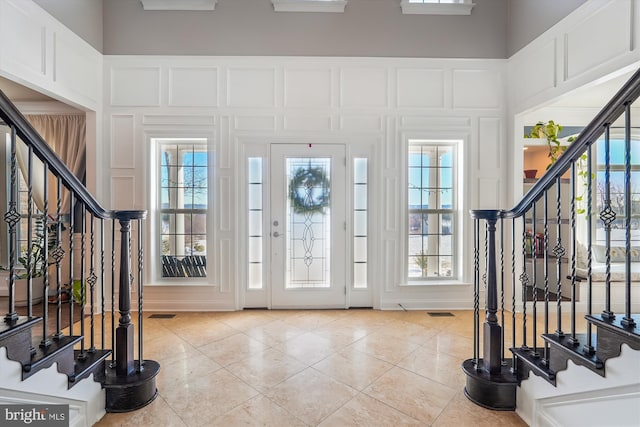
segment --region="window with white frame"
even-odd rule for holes
[[[457,279],[456,240],[458,219],[457,206],[457,141],[409,141],[408,153],[407,197],[408,203],[408,235],[407,262],[409,285],[419,282],[447,279]]]
[[[626,220],[625,209],[626,205],[625,198],[625,142],[623,138],[611,137],[609,149],[609,192],[610,206],[616,216],[611,225],[611,246],[625,246],[626,234],[625,224]],[[630,166],[631,174],[630,178],[631,188],[631,207],[630,227],[632,246],[640,245],[640,157],[635,153],[640,153],[640,139],[631,139],[631,148]],[[606,206],[606,147],[604,139],[597,141],[596,148],[596,172],[595,187],[597,205],[594,214],[597,220],[594,221],[596,241],[600,246],[606,242],[606,235],[603,221],[599,219],[601,213]]]
[[[160,254],[161,258],[161,278],[175,277],[207,277],[207,214],[209,206],[209,184],[208,151],[205,139],[192,139],[188,140],[159,140],[159,180],[160,184],[158,201]]]

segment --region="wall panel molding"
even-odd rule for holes
[[[116,169],[131,169],[135,168],[135,123],[135,115],[111,115],[111,121],[110,144],[110,160],[111,168]]]

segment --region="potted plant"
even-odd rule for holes
[[[18,260],[22,267],[22,272],[16,276],[15,285],[15,300],[16,306],[23,306],[27,305],[27,294],[28,278],[31,277],[32,281],[32,303],[37,304],[42,301],[44,289],[43,280],[48,268],[53,262],[44,259],[45,250],[45,229],[47,234],[47,249],[50,252],[58,246],[57,229],[58,224],[54,222],[47,223],[47,216],[40,216],[35,218],[34,229],[34,237],[31,243],[31,247],[24,250]],[[60,229],[65,230],[64,225]]]
[[[546,139],[549,151],[548,155],[550,162],[546,167],[547,171],[567,149],[568,145],[563,145],[562,142],[558,137],[563,128],[560,124],[555,123],[552,119],[547,122],[539,122],[534,125],[531,131],[525,138],[537,138]],[[575,140],[575,136],[571,136],[566,139],[566,142],[570,143]]]

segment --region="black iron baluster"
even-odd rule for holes
[[[511,296],[512,308],[511,312],[512,334],[512,348],[516,349],[516,286],[515,251],[515,246],[516,242],[515,237],[516,232],[515,219],[511,219]],[[515,373],[517,369],[517,366],[515,353],[512,353],[512,366],[511,370]]]
[[[48,163],[44,162],[43,165],[44,169],[43,188],[44,199],[42,217],[43,230],[42,243],[42,259],[44,272],[43,279],[43,303],[42,316],[43,336],[40,345],[42,347],[47,347],[51,345],[51,340],[49,339],[48,328],[49,323],[48,316],[48,305],[47,301],[49,288],[48,269],[47,267],[49,255],[48,251],[49,241],[48,212],[49,205],[48,196],[48,180],[49,170]],[[38,259],[33,261],[37,263]]]
[[[522,259],[523,271],[520,276],[522,291],[523,317],[522,328],[522,343],[521,347],[524,351],[528,349],[527,342],[527,289],[529,282],[526,265],[527,265],[527,236],[526,213],[522,215],[523,222],[522,245]]]
[[[105,244],[104,219],[100,217],[100,272],[101,314],[101,349],[104,350],[105,348]]]
[[[90,268],[89,275],[86,282],[89,284],[90,315],[90,345],[88,351],[91,352],[95,352],[95,299],[95,285],[97,281],[97,277],[95,273],[95,219],[93,215],[89,215],[90,227]]]
[[[85,330],[85,307],[86,303],[85,276],[85,266],[86,262],[85,258],[86,250],[86,208],[83,202],[81,205],[80,224],[80,241],[81,251],[80,274],[79,273],[80,281],[80,324],[82,338],[80,342],[80,352],[78,358],[81,360],[86,358],[85,349],[85,339],[86,335]]]
[[[632,211],[631,182],[631,103],[625,103],[625,172],[624,177],[625,217],[625,287],[624,316],[620,324],[626,327],[633,327],[637,324],[631,316],[631,304],[632,300],[631,289],[631,215]]]
[[[138,304],[138,361],[139,359],[138,368],[138,373],[144,369],[143,348],[143,226],[142,221],[140,218],[137,222],[138,232]]]
[[[536,231],[537,223],[536,206],[535,202],[532,206],[532,253],[531,257],[532,263],[532,274],[533,278],[532,287],[532,342],[533,346],[530,354],[534,357],[539,357],[537,339],[537,251],[537,235]]]
[[[504,338],[505,322],[504,285],[504,220],[502,217],[500,220],[500,266],[501,270],[500,277],[500,298],[501,324],[501,356],[502,364],[505,364],[504,352],[505,336]]]
[[[549,334],[549,300],[550,296],[549,283],[549,228],[548,224],[549,220],[548,215],[548,190],[545,190],[543,196],[543,258],[544,290],[544,333]],[[549,356],[549,344],[545,339],[544,343],[542,363],[548,364]]]
[[[474,221],[474,363],[477,369],[479,369],[479,310],[480,274],[479,263],[479,247],[480,243],[479,239],[480,229],[480,220],[476,218]]]
[[[111,344],[112,356],[111,360],[112,366],[115,366],[115,337],[116,333],[115,324],[115,275],[116,266],[115,264],[116,256],[115,241],[116,225],[115,218],[111,222],[112,227],[111,234]]]
[[[4,318],[5,323],[12,324],[16,322],[19,317],[15,309],[15,282],[16,278],[15,273],[16,249],[17,244],[16,237],[16,226],[20,220],[20,215],[17,209],[17,202],[18,198],[17,191],[17,182],[16,133],[16,129],[12,125],[11,130],[11,149],[10,160],[11,170],[9,208],[3,217],[9,226],[9,288],[8,292],[9,297],[7,313]],[[31,300],[30,293],[27,300]],[[27,315],[31,317],[31,312]]]
[[[587,188],[587,201],[585,213],[587,217],[587,257],[586,261],[587,265],[587,304],[586,315],[591,315],[593,310],[592,291],[592,258],[593,254],[592,247],[592,190],[593,179],[592,162],[592,145],[589,145],[587,152],[586,166],[587,170],[586,184]],[[593,354],[595,351],[592,341],[592,323],[587,321],[587,342],[582,350],[588,354]]]
[[[566,253],[562,240],[562,213],[561,190],[561,179],[559,176],[556,180],[556,186],[557,190],[556,195],[557,238],[557,242],[553,250],[553,253],[556,258],[557,286],[557,305],[556,316],[557,328],[555,334],[559,337],[564,336],[562,329],[562,260]]]
[[[52,256],[55,262],[56,268],[56,292],[55,296],[56,304],[56,332],[53,339],[60,339],[63,335],[61,331],[62,303],[61,299],[62,287],[61,262],[64,256],[64,252],[61,245],[62,241],[62,182],[60,176],[57,179],[57,189],[56,224],[56,246],[52,252]]]
[[[33,278],[31,272],[33,270],[31,267],[33,263],[38,262],[32,258],[33,254],[32,250],[33,246],[33,223],[34,211],[33,207],[34,203],[33,198],[33,148],[29,145],[28,149],[27,172],[27,245],[26,258],[29,269],[27,277],[27,314],[30,319],[33,315]],[[15,182],[18,189],[19,180]],[[33,348],[31,352],[36,352]]]
[[[610,169],[610,125],[608,124],[605,129],[605,181],[604,185],[605,195],[605,201],[603,209],[600,213],[600,217],[604,224],[605,232],[605,307],[601,316],[605,319],[614,319],[615,315],[611,309],[611,256],[610,252],[611,244],[611,224],[616,220],[616,215],[611,206]]]
[[[571,189],[570,218],[571,236],[571,303],[570,322],[571,336],[568,341],[571,345],[577,345],[579,342],[576,336],[576,261],[577,255],[576,251],[577,247],[576,242],[577,237],[576,228],[576,207],[575,203],[576,195],[576,164],[574,161],[571,165],[570,185]]]
[[[70,286],[69,305],[69,335],[74,336],[74,316],[75,294],[74,269],[75,258],[74,254],[75,222],[75,196],[74,192],[70,190],[69,205],[69,209],[70,213],[69,218],[69,282]]]

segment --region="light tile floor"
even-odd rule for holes
[[[159,396],[145,408],[127,414],[108,414],[96,425],[101,426],[454,426],[526,426],[515,413],[486,410],[471,403],[463,394],[465,378],[460,366],[463,360],[472,357],[472,311],[455,311],[453,317],[432,317],[423,311],[325,310],[309,311],[283,311],[249,310],[240,312],[178,313],[171,319],[145,319],[145,357],[160,362],[161,371],[157,379]]]

